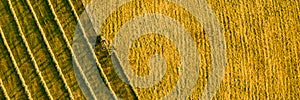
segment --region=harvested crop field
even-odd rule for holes
[[[74,65],[81,62],[77,59],[82,59],[86,54],[74,56],[77,51],[73,50],[72,44],[77,40],[73,37],[78,24],[81,24],[80,16],[91,1],[92,0],[0,0],[0,43],[0,100],[9,99],[72,99],[78,100],[91,98],[84,95],[88,93],[94,99],[98,97],[99,93],[94,91],[90,85],[87,90],[81,88],[77,80],[74,69]],[[300,9],[300,0],[225,0],[208,0],[207,2],[211,7],[215,14],[220,24],[226,43],[226,63],[224,76],[221,81],[220,85],[213,99],[229,100],[234,99],[284,99],[293,100],[300,99]],[[148,75],[150,70],[147,63],[154,54],[161,54],[165,58],[168,68],[165,75],[157,85],[147,88],[139,88],[131,86],[119,78],[115,70],[111,56],[115,56],[106,48],[107,44],[102,44],[101,37],[96,39],[98,39],[94,49],[95,53],[94,58],[97,63],[96,65],[100,74],[112,95],[119,98],[126,99],[160,99],[169,94],[175,86],[180,78],[179,76],[180,56],[174,44],[168,39],[160,35],[149,34],[134,40],[133,45],[128,52],[129,54],[129,60],[133,70],[137,75],[144,76]],[[191,34],[192,38],[196,38],[196,46],[200,63],[199,68],[199,74],[196,84],[193,88],[187,99],[200,99],[207,83],[212,65],[211,51],[208,37],[203,29],[196,23],[192,17],[185,18],[188,14],[179,12],[184,9],[173,8],[160,2],[168,0],[131,0],[139,3],[132,3],[116,9],[120,10],[113,13],[103,25],[108,25],[100,30],[105,33],[112,33],[121,28],[124,23],[135,14],[141,13],[148,10],[139,10],[139,8],[159,8],[157,12],[165,14],[169,14],[179,21],[196,34]],[[177,11],[175,14],[163,11],[164,7]],[[108,46],[110,45],[113,38],[107,35]],[[88,32],[93,29],[80,26]],[[118,21],[120,16],[128,16]],[[92,77],[87,75],[88,79],[81,79],[85,81]],[[87,49],[92,49],[89,44]],[[131,12],[132,9],[137,11]],[[127,6],[133,9],[126,8]],[[127,12],[131,14],[126,15]]]

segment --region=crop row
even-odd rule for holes
[[[5,46],[6,47],[12,62],[15,70],[17,71],[17,74],[19,78],[21,81],[21,82],[26,94],[28,95],[28,99],[31,99],[31,95],[28,89],[28,86],[27,86],[23,77],[22,74],[19,69],[16,61],[10,48],[8,44],[4,34],[2,30],[2,28],[0,28],[0,32],[2,40]],[[9,97],[7,93],[5,88],[4,87],[3,82],[2,84],[2,80],[0,80],[1,87],[4,89],[2,89],[5,95],[5,97],[9,99]]]
[[[72,2],[73,1],[68,0],[69,7],[71,7],[71,9],[69,8],[65,8],[66,6],[67,5],[62,5],[62,3],[53,3],[53,6],[58,6],[58,7],[54,7],[53,10],[61,13],[54,14],[56,19],[57,18],[58,18],[56,22],[60,24],[57,25],[61,25],[60,30],[65,30],[64,34],[64,38],[68,38],[68,40],[65,39],[68,44],[68,48],[71,52],[75,59],[75,64],[79,65],[76,58],[78,58],[74,53],[74,52],[69,44],[69,43],[73,41],[73,38],[71,34],[73,34],[74,33],[69,33],[70,31],[68,31],[69,28],[67,27],[77,27],[75,26],[69,26],[68,22],[69,23],[77,22],[79,27],[80,32],[84,33],[82,35],[84,37],[84,41],[86,44],[89,51],[94,52],[92,47],[90,43],[88,42],[89,40],[85,34],[87,34],[84,32],[91,31],[83,27],[81,22],[77,13],[82,13],[79,11],[83,11],[80,9],[76,9]],[[96,62],[98,69],[99,70],[102,77],[106,83],[106,85],[110,88],[108,89],[113,92],[111,93],[114,94],[113,90],[111,88],[107,78],[103,71],[100,63],[99,63],[97,58],[95,54],[93,54],[93,58]],[[85,71],[83,69],[79,68],[80,72],[80,74],[84,77],[85,83],[87,86],[89,91],[93,97],[94,98],[96,98],[94,91],[90,88],[93,88],[88,84],[90,84],[86,78],[86,77],[90,77],[84,75]],[[60,12],[65,10],[59,10],[59,9],[68,9],[66,10],[73,13]],[[73,30],[71,30],[71,32],[73,32],[75,31]],[[65,20],[64,19],[64,18],[69,18]],[[115,96],[117,96],[116,95],[112,95]],[[56,12],[51,12],[54,13]],[[56,9],[54,8],[58,8]],[[76,23],[75,25],[77,25]],[[60,8],[61,7],[63,8]]]
[[[18,86],[4,87],[14,82],[14,80],[5,82],[2,89],[6,91],[6,98],[21,97],[12,94],[13,91],[15,94],[19,91],[26,91],[21,95],[26,95],[28,99],[42,98],[55,99],[68,96],[71,99],[77,99],[83,96],[75,77],[73,69],[72,56],[76,65],[80,66],[77,59],[78,58],[75,54],[71,46],[73,39],[73,35],[75,27],[78,24],[83,33],[84,39],[90,51],[94,52],[88,38],[85,34],[86,31],[83,27],[78,15],[83,11],[83,6],[80,1],[62,0],[47,0],[43,1],[23,0],[16,0],[14,1],[8,0],[0,3],[3,5],[0,9],[6,9],[0,11],[5,14],[0,17],[6,20],[4,21],[0,21],[3,32],[1,32],[1,38],[11,61],[11,65],[7,65],[8,69],[15,73],[19,83]],[[95,54],[93,54],[93,58],[96,62],[99,71],[109,89],[116,98],[116,96]],[[81,75],[84,76],[85,84],[88,85],[90,93],[96,98],[93,90],[91,86],[89,86],[89,82],[84,74],[84,71],[80,68]]]
[[[47,22],[52,16],[47,14],[51,10],[54,15],[53,6],[51,5],[51,1],[47,1],[31,2],[30,0],[22,1],[12,1],[14,2],[8,0],[7,2],[0,2],[4,5],[2,9],[7,9],[0,11],[6,15],[11,15],[9,16],[1,16],[2,18],[5,17],[6,21],[11,21],[10,26],[4,22],[0,22],[6,24],[3,27],[5,31],[1,33],[3,38],[6,42],[5,45],[10,54],[9,54],[23,87],[26,92],[28,99],[36,98],[40,98],[46,94],[47,98],[52,99],[59,97],[64,97],[68,94],[71,99],[74,99],[72,91],[76,96],[82,98],[81,92],[78,88],[77,82],[74,77],[74,73],[72,73],[71,56],[66,49],[70,49],[70,44],[64,33],[64,38],[63,42],[59,41],[60,34],[63,30],[55,30],[57,26],[62,29],[60,23],[55,23],[54,18],[51,24]],[[13,29],[18,29],[18,31],[13,31]],[[69,65],[64,65],[67,61]],[[46,14],[46,17],[42,15]],[[15,56],[16,60],[13,60]],[[66,67],[70,67],[67,70]],[[73,86],[73,91],[71,89]],[[11,91],[15,89],[8,90]],[[8,38],[8,41],[5,39]],[[67,84],[70,83],[70,86]],[[68,46],[64,45],[67,44]],[[18,88],[20,87],[13,87]]]
[[[45,72],[45,71],[53,66],[53,62],[50,62],[47,58],[49,59],[50,58],[47,53],[47,52],[44,48],[36,49],[32,47],[35,47],[37,45],[46,46],[41,43],[38,43],[42,40],[40,34],[39,29],[38,31],[37,27],[26,25],[28,23],[38,24],[40,23],[36,23],[31,19],[35,19],[35,16],[25,15],[25,16],[20,12],[15,13],[15,9],[12,5],[10,0],[8,0],[9,6],[10,6],[10,10],[17,24],[19,32],[23,41],[25,44],[27,51],[29,54],[32,62],[33,62],[35,70],[39,77],[41,81],[46,93],[48,97],[48,98],[52,100],[53,98],[47,85],[46,81],[42,75],[43,74],[49,74]],[[22,5],[21,3],[25,3],[23,1],[19,1],[20,3],[17,2],[16,2],[18,6],[16,6],[16,9],[22,9],[21,7],[23,6],[26,10],[30,12],[34,15],[36,14],[32,11],[32,7],[27,0],[27,5]],[[56,82],[48,80],[55,77],[55,74],[54,73],[52,76],[46,78],[48,82]],[[41,66],[44,63],[51,63],[52,65],[51,67],[47,65]],[[25,36],[26,34],[27,36],[27,39]],[[35,53],[35,49],[36,51],[38,53]],[[28,7],[31,8],[31,9],[28,9]],[[33,51],[30,49],[33,48]],[[41,70],[41,69],[45,69],[46,70]],[[48,67],[47,69],[44,67]],[[30,36],[28,36],[28,35],[32,35]],[[30,31],[33,30],[35,31]],[[18,17],[19,15],[19,19]]]
[[[45,93],[43,84],[43,80],[41,80],[42,76],[41,78],[40,71],[35,69],[37,68],[36,62],[30,49],[28,49],[29,46],[25,37],[23,31],[25,31],[20,28],[20,23],[14,10],[13,6],[18,5],[20,5],[20,3],[8,1],[6,2],[2,2],[4,10],[2,10],[5,16],[5,23],[1,25],[5,37],[6,39],[16,61],[20,71],[21,72],[31,94],[27,95],[28,98],[31,99],[31,97],[35,97],[46,98],[41,95]],[[9,85],[5,85],[7,86],[7,90],[9,93],[10,97],[14,98],[16,93],[17,95],[19,91],[21,89],[17,87],[10,87]],[[10,77],[6,79],[2,79],[5,81],[9,80],[8,84],[15,84],[18,82],[15,80],[10,80],[9,81]],[[28,14],[22,6],[18,6],[17,10],[20,11],[25,12],[22,14]],[[8,64],[7,67],[9,67],[9,69],[13,69],[14,68],[10,68]],[[19,95],[15,97],[19,98]]]
[[[9,99],[9,97],[5,88],[1,79],[0,80],[0,87],[6,99]]]

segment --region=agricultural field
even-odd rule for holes
[[[225,37],[226,45],[226,65],[225,74],[221,82],[220,87],[213,99],[229,100],[234,99],[287,99],[291,100],[300,99],[300,9],[300,0],[208,0],[207,2],[215,13],[220,23]],[[75,40],[73,36],[77,26],[80,22],[80,16],[88,5],[91,0],[0,0],[0,7],[0,100],[9,99],[63,99],[82,100],[87,99],[84,94],[91,91],[82,90],[76,78],[73,65],[78,63],[77,59],[81,59],[85,54],[75,57],[72,45]],[[172,66],[166,70],[167,74],[159,84],[154,87],[146,88],[136,88],[122,81],[114,70],[113,63],[109,49],[101,41],[101,37],[98,37],[94,50],[98,69],[101,75],[113,96],[127,100],[144,99],[158,99],[163,97],[169,93],[174,87],[179,78],[178,75],[179,71],[176,66],[180,64],[178,52],[172,42],[160,35],[148,35],[134,41],[134,46],[129,50],[131,64],[138,67],[133,67],[133,71],[142,76],[148,74],[150,69],[146,65],[143,59],[155,54],[162,54]],[[210,45],[207,36],[198,24],[188,22],[187,27],[195,28],[195,33],[192,37],[198,39],[195,41],[200,59],[199,72],[197,83],[190,95],[188,99],[196,100],[200,98],[210,73],[212,59]],[[114,32],[116,27],[112,25],[125,23],[123,19],[121,22],[105,23],[109,26],[100,30],[107,32]],[[116,16],[123,14],[129,9],[119,8],[120,12],[115,13]],[[91,27],[85,32],[94,31]],[[133,7],[140,7],[140,5],[130,5]],[[134,0],[137,1],[145,2],[148,0]],[[114,21],[114,17],[109,21]],[[184,24],[185,19],[181,19]],[[186,16],[178,14],[177,16]],[[146,4],[142,6],[150,6]]]

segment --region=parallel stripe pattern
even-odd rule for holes
[[[16,13],[12,3],[11,0],[8,0],[8,5],[15,21],[17,25],[17,29],[22,39],[22,41],[25,45],[27,52],[29,55],[34,66],[36,72],[49,99],[53,100],[54,99],[40,70],[37,61],[36,61],[33,53],[32,52],[31,48],[28,43],[25,35],[23,31]],[[55,66],[58,72],[60,77],[62,78],[64,86],[66,88],[70,98],[74,100],[74,98],[71,90],[62,71],[61,67],[60,67],[53,50],[48,41],[47,37],[43,28],[41,25],[39,20],[30,1],[26,0],[26,4],[27,4],[30,10],[30,12],[33,16],[35,22],[41,35],[42,35],[43,42],[45,43],[49,53],[52,59],[51,59],[55,64]],[[56,22],[59,27],[60,32],[62,32],[64,41],[67,45],[67,47],[71,52],[72,55],[75,60],[75,64],[80,66],[79,64],[76,56],[74,56],[74,52],[63,28],[61,25],[61,23],[57,17],[54,9],[52,5],[50,0],[47,0],[48,5],[50,6],[51,12],[54,16],[56,18],[54,18]],[[22,86],[23,86],[25,90],[29,100],[30,100],[34,99],[31,97],[32,95],[28,89],[28,87],[22,75],[22,74],[18,68],[17,62],[15,60],[7,42],[8,41],[5,41],[5,45],[10,54],[10,56],[13,62],[14,67],[17,71],[17,73],[19,77],[22,82]],[[79,25],[82,30],[84,37],[85,41],[86,40],[90,50],[93,51],[91,44],[87,41],[89,41],[85,34],[85,32],[79,19],[78,15],[72,2],[73,1],[67,0],[72,9],[72,13],[74,14],[76,19],[75,19],[79,24]],[[101,73],[102,77],[104,77],[104,80],[109,89],[112,93],[115,99],[117,98],[114,92],[110,86],[110,84],[102,68],[101,69],[101,65],[98,61],[95,54],[93,56],[94,58],[97,62],[97,66]],[[88,86],[89,90],[92,94],[94,99],[96,99],[96,97],[88,81],[81,68],[79,69],[84,78],[84,80]],[[6,39],[1,28],[1,35],[4,41]]]
[[[2,30],[2,28],[0,28],[0,33],[3,40],[4,44],[8,51],[11,59],[13,63],[14,69],[16,70],[19,77],[22,83],[23,88],[25,89],[26,95],[27,95],[29,100],[32,100],[31,94],[28,89],[28,86],[27,86],[25,81],[22,75],[22,74],[19,69],[14,57],[12,52],[8,44],[4,34]],[[5,90],[4,92],[7,97],[8,95],[6,91]],[[2,79],[1,81],[1,86],[2,84]]]
[[[68,40],[65,32],[64,31],[63,26],[62,28],[61,24],[54,11],[54,9],[52,5],[50,0],[47,0],[48,4],[49,5],[51,9],[51,13],[55,16],[55,20],[56,22],[59,26],[60,31],[63,33],[63,37],[66,43],[69,50],[70,50],[73,57],[76,65],[79,66],[80,66],[77,59],[77,57],[74,52],[70,44],[69,40]],[[80,74],[83,75],[83,78],[85,82],[86,85],[87,83],[88,89],[92,94],[93,98],[96,99],[96,97],[91,87],[89,82],[88,82],[86,77],[81,68],[82,67],[79,67]]]
[[[94,61],[95,59],[96,61],[96,63],[98,68],[100,72],[100,75],[104,78],[103,82],[104,81],[108,88],[110,90],[114,97],[114,99],[117,99],[117,97],[110,84],[107,77],[104,72],[104,71],[101,66],[101,64],[100,64],[98,59],[95,53],[92,53]],[[87,43],[90,51],[93,52],[94,52],[94,51],[91,44],[90,45],[89,40],[86,35],[85,30],[82,25],[82,23],[81,23],[77,13],[75,10],[75,9],[71,1],[69,0],[68,1],[70,4],[72,8],[72,11],[74,14],[78,23],[79,27],[80,28],[86,43]]]
[[[31,2],[28,0],[26,0],[27,5],[28,4],[31,11],[37,24],[40,31],[42,35],[44,42],[45,42],[48,49],[48,52],[50,52],[50,54],[55,64],[55,66],[59,73],[59,75],[63,80],[64,85],[65,83],[65,87],[67,90],[71,99],[74,100],[74,98],[72,94],[71,90],[67,83],[63,74],[59,65],[58,66],[58,61],[57,61],[55,56],[52,50],[52,49],[49,44],[45,34],[44,30],[43,30],[41,25],[40,22],[39,22],[34,10],[33,9],[32,5],[31,7]]]
[[[49,99],[53,100],[53,98],[47,86],[45,80],[44,82],[44,78],[43,78],[41,73],[38,67],[37,62],[36,62],[31,50],[25,37],[20,25],[14,9],[12,6],[12,4],[10,0],[8,0],[9,6],[10,9],[13,15],[15,21],[17,25],[18,30],[22,38],[22,40],[26,47],[27,51],[29,54],[32,62],[33,62],[35,70],[37,71],[35,72],[39,74],[38,75],[41,80],[43,86],[46,92]]]

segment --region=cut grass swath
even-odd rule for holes
[[[24,35],[19,22],[13,7],[12,6],[11,2],[12,1],[8,0],[9,6],[10,9],[14,18],[14,19],[16,22],[18,30],[22,38],[23,43],[24,43],[28,53],[29,53],[32,63],[33,62],[36,72],[41,80],[43,86],[46,92],[49,99],[53,100],[53,97],[52,97],[50,92],[47,86],[45,80],[44,82],[44,78],[43,78],[36,62],[31,50],[30,49],[30,48],[26,39]]]
[[[33,99],[38,97],[41,98],[48,98],[45,92],[41,82],[37,74],[35,71],[33,63],[31,62],[29,54],[27,52],[25,45],[22,41],[22,39],[17,29],[17,25],[11,12],[7,0],[4,1],[0,3],[2,3],[1,7],[4,7],[5,10],[1,10],[1,14],[0,14],[2,20],[1,22],[6,24],[1,26],[2,29],[9,46],[17,63],[19,69],[22,74],[22,76],[26,82],[27,87],[28,85],[28,90],[29,90]],[[2,39],[0,39],[2,44],[0,44],[1,48],[2,55],[0,56],[5,56],[6,54],[6,57],[2,60],[0,65],[3,65],[3,70],[1,67],[2,75],[0,75],[2,78],[6,87],[8,93],[12,99],[22,98],[23,99],[28,99],[28,97],[25,90],[22,85],[22,82],[18,75],[16,70],[13,65],[13,61],[9,58],[9,53],[3,43]],[[6,71],[12,72],[11,74],[7,74],[6,73],[6,77],[1,76],[5,75],[5,69],[9,69]],[[13,6],[20,5],[20,3],[13,3],[12,1]],[[27,12],[23,11],[22,11],[26,16]],[[3,17],[3,15],[7,16],[8,17]],[[5,62],[2,61],[4,60]]]
[[[100,42],[101,46],[101,49],[102,47],[104,51],[100,50],[102,52],[99,54],[104,54],[104,56],[107,52],[109,54],[111,58],[114,58],[118,63],[119,59],[115,53],[114,54],[113,49],[110,49],[108,45],[109,45],[107,41],[105,40],[103,36],[99,35],[97,38],[97,41],[102,41]],[[122,97],[120,98],[128,98],[128,96],[124,96],[123,94],[125,94],[124,91],[120,91],[119,85],[116,85],[114,82],[113,85],[111,87],[116,90],[116,93]],[[135,99],[138,99],[139,98],[138,93],[134,88],[134,87],[129,84],[127,84],[127,85],[130,90],[128,91],[131,91],[132,95]],[[114,68],[111,69],[110,67],[113,67],[110,65],[106,65],[107,66],[111,66],[103,69],[106,70],[110,70],[108,71],[106,72],[108,73],[112,73],[110,72],[117,74],[114,72]],[[120,67],[120,72],[124,77],[124,79],[128,81],[128,77],[124,72],[122,67]],[[97,51],[96,50],[96,54],[100,62],[100,63],[105,65],[107,63],[101,61],[102,59],[102,57],[99,58],[100,55],[97,55]],[[115,76],[111,75],[106,78],[110,79],[107,81],[114,81],[115,83],[115,79],[112,77],[117,77]],[[89,15],[86,17],[89,19],[91,19]],[[85,5],[83,4],[84,7],[88,7],[88,5]],[[95,31],[94,28],[91,29],[94,31]],[[96,49],[97,47],[97,42],[96,44]],[[92,25],[93,26],[93,23],[91,23]],[[121,81],[123,81],[122,79]]]
[[[93,56],[95,60],[96,58],[96,62],[98,66],[98,69],[104,74],[101,77],[105,78],[107,81],[107,83],[105,83],[109,88],[115,96],[116,97],[117,97],[113,89],[112,90],[113,85],[112,87],[109,83],[110,82],[109,77],[105,76],[107,74],[103,73],[105,72],[100,70],[105,70],[101,67],[101,63],[99,63],[99,61],[96,55],[94,54],[96,53],[93,53]],[[67,1],[71,3],[70,4],[72,8],[73,9],[71,9],[75,16],[75,18],[77,21],[79,25],[79,28],[83,29],[81,30],[83,33],[84,38],[86,41],[89,41],[85,33],[83,32],[85,32],[80,20],[77,13],[76,14],[76,10],[74,8],[74,6],[73,6],[71,1],[69,0]],[[105,52],[109,52],[107,53],[118,60],[117,56],[115,54],[111,53],[113,52],[109,49],[107,41],[103,41],[105,43],[103,45],[105,49]],[[134,97],[134,98],[138,99],[138,97],[137,93],[131,85],[128,86]],[[90,51],[94,52],[92,48],[90,47],[92,47],[90,43],[88,42],[87,42],[89,47]],[[127,75],[123,73],[124,74],[126,79],[129,77]],[[90,16],[87,16],[88,19],[90,19]],[[94,28],[90,28],[94,31],[95,31]],[[99,38],[102,39],[103,40],[103,37]],[[109,70],[112,71],[114,70]],[[111,81],[113,81],[112,79]],[[101,40],[100,41],[102,42]]]
[[[98,60],[98,59],[95,54],[93,48],[92,50],[92,46],[89,42],[89,39],[87,37],[84,29],[81,23],[77,13],[71,1],[69,0],[68,1],[72,9],[72,11],[75,16],[77,23],[78,21],[79,27],[81,30],[85,40],[88,45],[89,48],[92,53],[93,57],[96,61],[97,66],[100,71],[100,75],[104,78],[104,81],[108,88],[110,90],[114,97],[114,99],[117,99],[117,97],[110,84],[107,77],[104,72],[104,71],[101,66],[101,65]]]
[[[65,78],[60,67],[52,50],[52,49],[49,44],[43,29],[42,28],[41,24],[40,24],[33,8],[31,5],[31,2],[28,0],[26,0],[27,5],[29,6],[30,10],[33,15],[35,21],[38,26],[40,32],[41,32],[43,39],[46,44],[48,51],[50,54],[55,64],[55,66],[57,70],[59,73],[59,75],[62,79],[66,89],[67,89],[68,93],[69,93],[69,97],[73,100],[74,100],[74,98],[72,94],[71,90],[67,83]]]
[[[48,4],[50,7],[51,11],[55,18],[56,23],[59,25],[59,28],[63,35],[63,37],[66,43],[68,48],[71,52],[72,55],[75,60],[74,60],[76,65],[79,66],[80,66],[77,59],[77,57],[74,52],[70,44],[70,42],[69,42],[63,29],[60,22],[57,17],[54,11],[54,9],[52,5],[50,0],[47,0]],[[87,83],[88,89],[92,94],[94,100],[95,98],[96,100],[96,97],[88,81],[81,68],[82,67],[79,67],[80,74],[83,75],[83,78],[85,82],[86,85]]]
[[[0,87],[2,90],[6,99],[9,100],[10,100],[10,99],[9,95],[8,95],[6,90],[3,84],[2,79],[0,79]],[[4,42],[4,44],[7,44],[5,38],[3,36],[3,32],[1,28],[0,29],[0,33],[2,38]]]
[[[27,86],[25,81],[22,75],[22,74],[19,69],[15,59],[11,50],[8,44],[4,34],[1,27],[0,28],[0,33],[3,40],[3,42],[8,51],[13,64],[14,68],[17,72],[18,76],[20,79],[22,83],[22,85],[25,90],[27,96],[29,100],[32,100],[31,94],[28,89],[28,86]],[[4,91],[5,95],[7,95],[6,91]],[[1,84],[2,86],[2,81]]]
[[[9,97],[5,88],[3,84],[2,79],[0,79],[0,87],[2,90],[4,94],[6,99],[9,100],[10,100],[10,97]]]

